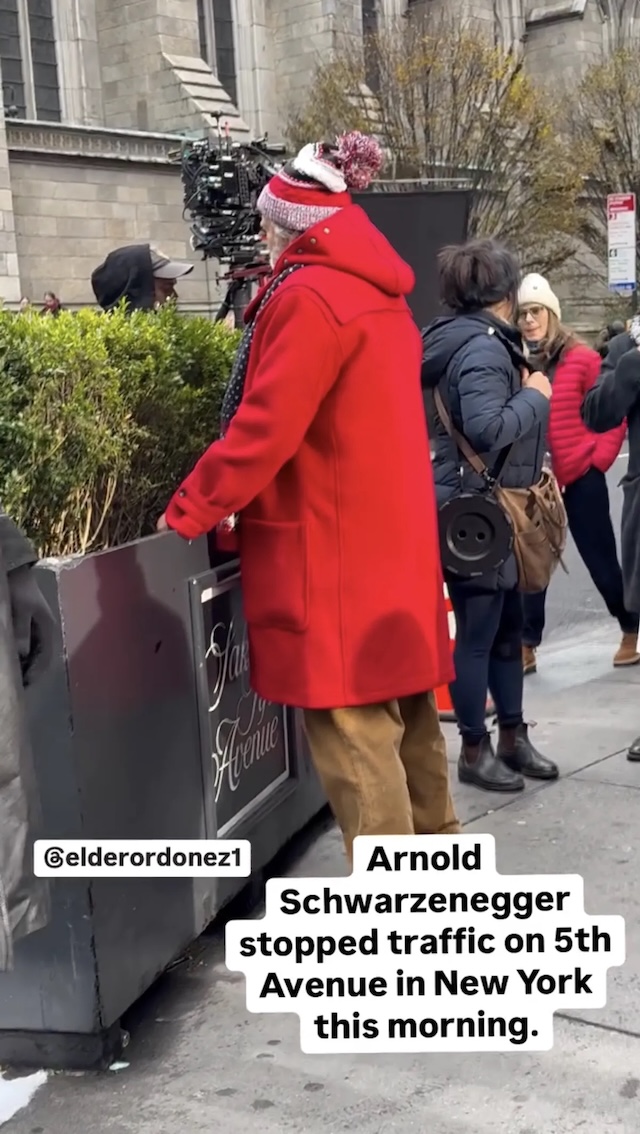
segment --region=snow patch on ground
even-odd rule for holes
[[[47,1072],[41,1071],[25,1077],[6,1080],[0,1071],[0,1126],[6,1123],[18,1112],[28,1106],[39,1088],[47,1081]]]

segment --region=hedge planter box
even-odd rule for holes
[[[190,545],[171,535],[162,535],[99,554],[42,564],[41,585],[60,620],[58,663],[28,705],[44,819],[44,836],[51,839],[211,839],[219,836],[250,839],[255,874],[326,804],[309,761],[298,715],[261,701],[250,691],[245,626],[242,615],[237,564],[227,560],[212,564],[205,539]],[[17,944],[14,971],[0,975],[0,1063],[66,1069],[101,1067],[120,1052],[122,1015],[246,883],[247,879],[105,879],[52,881],[52,920],[47,928]]]

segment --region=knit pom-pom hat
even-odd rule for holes
[[[359,132],[354,132],[340,136],[335,144],[309,143],[271,179],[260,195],[257,206],[262,216],[292,232],[301,232],[326,219],[351,203],[350,189],[365,190],[383,165],[383,152],[376,140]]]
[[[560,301],[548,282],[542,275],[532,273],[525,276],[520,286],[518,300],[520,308],[538,304],[546,308],[554,314],[559,321],[561,320],[561,310]]]

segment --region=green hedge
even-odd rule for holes
[[[170,305],[157,314],[116,312],[108,315],[92,310],[50,318],[0,312],[0,502],[34,541],[41,555],[66,555],[112,547],[153,532],[158,518],[175,488],[217,433],[221,401],[239,338],[238,333],[203,318],[184,318]]]

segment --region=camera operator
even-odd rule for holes
[[[611,340],[597,384],[587,393],[582,405],[582,415],[586,425],[595,432],[603,433],[620,426],[627,420],[629,453],[627,471],[621,482],[624,496],[621,523],[621,560],[626,609],[640,614],[640,316],[635,316],[628,330]],[[627,759],[640,763],[640,736],[630,745]]]
[[[183,278],[192,272],[194,265],[185,262],[173,260],[148,244],[122,247],[111,252],[103,263],[92,274],[91,282],[97,302],[106,311],[114,309],[124,300],[129,311],[158,309],[168,301],[177,299],[176,287],[178,279]]]
[[[158,526],[193,540],[225,521],[226,534],[238,533],[244,608],[250,636],[252,688],[267,701],[302,708],[314,763],[341,828],[349,857],[356,835],[457,833],[459,829],[449,791],[447,754],[432,690],[451,680],[452,672],[439,552],[435,497],[420,385],[421,341],[405,298],[414,286],[414,274],[351,198],[349,188],[364,189],[382,165],[382,152],[374,139],[352,133],[333,146],[310,144],[269,183],[257,201],[274,272],[246,312],[247,328],[235,361],[222,412],[222,438],[212,444],[171,500]]]

